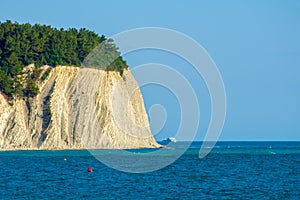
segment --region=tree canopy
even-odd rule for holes
[[[117,48],[111,39],[106,39],[104,35],[100,36],[95,33],[84,28],[78,30],[74,28],[71,28],[66,30],[62,28],[59,30],[46,25],[32,25],[28,23],[22,24],[14,23],[9,20],[3,23],[0,22],[0,91],[7,95],[10,99],[14,96],[24,97],[34,96],[39,92],[36,83],[37,79],[33,72],[33,74],[26,76],[26,81],[22,80],[24,73],[24,67],[30,64],[35,64],[35,69],[38,70],[38,68],[44,65],[49,65],[53,67],[60,65],[73,66],[81,66],[85,58],[98,46],[104,46],[107,51],[104,53],[97,55],[99,61],[99,56],[107,62],[98,63],[98,65],[94,63],[92,67],[117,71],[122,75],[124,68],[128,67],[126,63],[120,55]],[[107,53],[110,59],[106,59]]]

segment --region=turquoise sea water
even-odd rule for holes
[[[60,151],[12,151],[0,152],[0,199],[300,199],[300,142],[218,142],[210,154],[202,159],[197,158],[201,142],[193,142],[189,149],[177,160],[169,166],[157,171],[139,174],[121,172],[110,168],[100,162],[91,155],[89,151],[84,150]],[[168,149],[164,149],[158,156],[165,158],[175,153],[185,146],[185,143],[179,142]],[[99,150],[93,153],[109,158],[111,154],[123,156],[122,151],[110,150]],[[128,151],[143,155],[151,150],[141,149]],[[88,167],[94,168],[92,173],[87,172]]]

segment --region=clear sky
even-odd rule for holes
[[[129,29],[149,26],[169,28],[183,33],[193,38],[206,49],[218,67],[223,78],[227,95],[227,115],[225,124],[220,140],[300,140],[300,11],[300,1],[294,0],[280,1],[276,0],[242,1],[238,0],[214,1],[176,1],[172,0],[130,1],[78,1],[74,0],[30,1],[5,0],[1,2],[0,21],[8,19],[22,23],[28,22],[32,23],[47,24],[54,27],[75,28],[85,27],[98,33],[110,36]],[[147,108],[156,103],[164,104],[169,117],[163,129],[156,135],[157,139],[173,135],[178,127],[179,119],[176,99],[163,88],[146,86],[142,90]],[[200,126],[196,139],[201,140],[208,126],[210,115],[210,109],[209,96],[203,80],[193,76],[192,71],[181,70],[195,87],[201,109],[201,117]],[[125,57],[132,68],[137,65],[152,62],[163,63],[180,70],[180,66],[188,65],[187,63],[166,53],[154,51],[138,52],[134,55],[130,54]]]

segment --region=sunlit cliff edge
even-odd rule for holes
[[[17,99],[12,102],[8,102],[3,94],[0,94],[0,150],[25,149],[81,149],[85,148],[92,149],[153,148],[161,147],[156,142],[150,131],[148,118],[145,110],[142,96],[136,81],[128,69],[125,70],[122,76],[118,72],[112,71],[105,71],[96,69],[65,66],[59,66],[52,69],[47,78],[39,84],[39,93],[36,97],[27,99]]]

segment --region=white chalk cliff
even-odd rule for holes
[[[123,76],[120,76],[119,72],[109,72],[95,69],[61,66],[52,69],[46,80],[40,82],[39,86],[40,92],[36,97],[29,99],[21,99],[15,100],[11,103],[8,103],[4,95],[0,94],[0,149],[4,150],[13,149],[77,149],[86,148],[90,149],[99,148],[109,149],[118,148],[155,148],[160,147],[156,142],[151,133],[147,115],[145,111],[143,99],[137,84],[129,70],[125,70]]]

